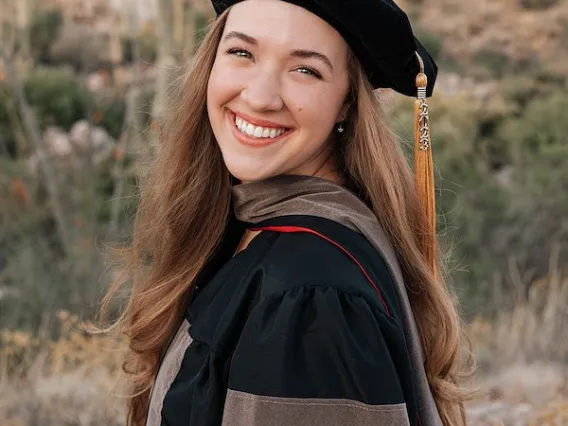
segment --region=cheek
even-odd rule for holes
[[[289,109],[294,115],[296,121],[303,131],[308,131],[312,134],[329,134],[331,128],[334,126],[344,98],[338,96],[336,92],[331,90],[325,91],[324,90],[318,91],[302,90],[296,91],[293,95],[289,97]]]
[[[208,81],[207,98],[208,109],[219,112],[224,105],[239,95],[241,90],[239,84],[230,71],[229,68],[220,63],[216,62],[213,67]]]

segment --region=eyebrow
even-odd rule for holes
[[[318,52],[307,50],[296,50],[291,53],[292,56],[300,58],[307,59],[311,58],[318,59],[323,62],[329,67],[332,72],[333,70],[333,66],[331,62],[327,56]]]
[[[233,38],[236,38],[253,45],[258,45],[258,41],[253,37],[247,35],[241,32],[235,31],[230,31],[223,39],[224,42]]]
[[[291,55],[298,58],[307,59],[312,58],[317,59],[321,61],[330,68],[331,71],[333,71],[333,66],[331,62],[327,56],[321,53],[315,51],[307,50],[294,50]],[[234,38],[239,39],[245,42],[256,46],[260,43],[253,37],[238,31],[231,31],[223,38],[223,42]]]

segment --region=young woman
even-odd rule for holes
[[[389,0],[311,1],[250,0],[213,2],[219,16],[200,47],[181,86],[181,95],[164,128],[155,166],[144,191],[136,217],[129,274],[134,287],[122,319],[131,352],[124,363],[133,395],[127,400],[129,425],[239,426],[300,425],[306,426],[465,425],[463,406],[465,392],[457,385],[463,369],[460,359],[460,320],[442,277],[443,268],[423,242],[431,226],[400,145],[388,130],[374,88],[389,87],[409,97],[416,93],[416,75],[430,78],[422,97],[431,95],[437,69],[431,57],[414,37],[406,15]],[[429,149],[423,102],[419,119],[423,152]]]

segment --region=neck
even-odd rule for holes
[[[325,160],[317,170],[309,175],[311,176],[318,177],[332,181],[339,184],[344,184],[344,180],[342,174],[340,173],[339,162],[336,155],[332,152]]]
[[[345,179],[340,169],[340,163],[334,152],[323,153],[317,158],[318,162],[312,162],[311,164],[294,169],[288,172],[282,173],[282,175],[311,176],[317,177],[331,181],[341,185],[345,185]],[[252,183],[252,181],[239,181],[242,184]]]

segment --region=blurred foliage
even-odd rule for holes
[[[14,129],[12,123],[15,106],[11,94],[7,85],[0,84],[0,156],[5,155],[15,155],[15,142]]]
[[[138,45],[140,60],[147,63],[153,63],[156,61],[157,53],[157,42],[154,27],[148,26],[142,30],[136,39],[130,38],[124,38],[122,42],[123,44],[123,61],[126,63],[131,63],[135,58],[135,43],[139,44]]]
[[[62,27],[63,19],[61,12],[56,10],[35,14],[30,31],[31,45],[33,55],[36,61],[41,64],[51,64],[51,57],[50,55],[51,47],[58,37]]]
[[[474,60],[475,63],[482,65],[481,69],[488,73],[486,77],[503,78],[511,68],[511,63],[512,61],[510,57],[502,51],[494,49],[483,49],[476,53]]]
[[[99,97],[95,102],[92,116],[94,124],[102,127],[115,139],[119,138],[123,129],[125,114],[125,100],[117,96],[113,96],[106,99],[103,97]]]
[[[560,0],[520,0],[520,3],[524,8],[529,9],[546,9],[559,3]]]
[[[70,69],[66,67],[38,67],[27,75],[23,83],[28,102],[36,113],[39,120],[40,127],[43,131],[49,126],[58,126],[65,130],[69,130],[73,124],[79,120],[87,117],[89,113],[93,124],[102,127],[116,140],[123,130],[125,111],[125,100],[123,95],[111,93],[106,93],[94,95],[86,91],[77,75]],[[7,84],[0,83],[0,156],[3,151],[14,156],[17,150],[16,145],[17,130],[22,132],[19,112]],[[145,91],[143,101],[144,111],[147,117],[152,95],[152,91]],[[24,149],[25,140],[20,140],[20,148]]]
[[[71,70],[64,68],[37,68],[27,76],[24,82],[25,93],[30,104],[34,108],[42,128],[52,125],[59,126],[67,130],[79,119],[86,117],[89,106],[89,96],[78,78]]]
[[[475,100],[465,95],[433,99],[431,103],[431,117],[438,197],[438,229],[451,253],[451,267],[456,286],[463,299],[466,315],[484,310],[484,303],[490,296],[494,278],[506,275],[512,257],[522,270],[537,276],[547,275],[552,245],[556,243],[568,244],[568,195],[568,122],[565,118],[568,110],[568,99],[556,89],[538,83],[524,84],[525,80],[518,79],[502,86],[485,100]],[[402,100],[394,106],[393,119],[397,132],[404,140],[412,140],[408,130],[412,128],[412,109],[409,100]],[[563,251],[562,262],[568,261],[567,254]]]
[[[72,157],[49,157],[56,169],[58,184],[62,189],[60,197],[69,218],[72,252],[65,255],[62,251],[43,174],[33,150],[14,147],[20,117],[6,85],[0,85],[0,136],[8,142],[10,156],[0,156],[0,198],[6,201],[0,204],[0,322],[5,327],[35,331],[53,309],[64,309],[90,316],[95,312],[102,288],[108,280],[105,262],[106,244],[110,241],[119,241],[129,235],[131,212],[136,208],[134,196],[136,177],[129,169],[118,180],[117,175],[117,162],[128,168],[133,168],[133,155],[119,151],[101,152],[98,159],[89,157],[88,152],[74,151]],[[112,92],[95,96],[86,91],[77,75],[68,68],[37,68],[27,75],[23,83],[26,96],[37,118],[41,130],[54,125],[68,131],[75,122],[90,116],[94,124],[103,127],[115,139],[124,131],[125,97]],[[109,237],[111,212],[116,201],[120,204],[117,228],[118,232]],[[118,182],[124,182],[125,188],[120,200],[113,200]],[[142,101],[148,103],[149,92]]]
[[[64,26],[58,37],[51,46],[50,55],[52,62],[57,65],[69,65],[77,72],[91,72],[107,65],[106,54],[101,34],[96,33],[86,25],[68,25]]]
[[[0,322],[4,327],[36,330],[42,322],[46,314],[57,309],[66,309],[90,317],[94,313],[103,287],[108,280],[105,259],[109,243],[127,238],[130,227],[130,219],[136,207],[134,176],[125,176],[125,199],[111,201],[115,187],[115,156],[110,156],[94,167],[86,158],[77,158],[78,164],[70,164],[63,159],[58,160],[58,181],[65,191],[61,196],[70,220],[69,232],[72,239],[72,252],[64,256],[62,252],[41,171],[24,161],[15,161],[0,157],[0,196],[4,201],[0,213],[0,258],[6,259],[4,263],[0,262],[0,293],[8,295],[0,298]],[[108,235],[113,202],[120,202],[118,234]],[[132,159],[128,156],[124,159],[126,166],[132,165]]]
[[[417,26],[414,31],[415,35],[420,41],[433,58],[438,61],[440,58],[442,51],[442,42],[440,36],[434,33],[430,32],[423,28]]]
[[[138,39],[139,46],[140,52],[140,60],[150,63],[154,63],[156,61],[157,53],[157,43],[155,31],[151,28],[149,28],[144,31],[142,31]]]

